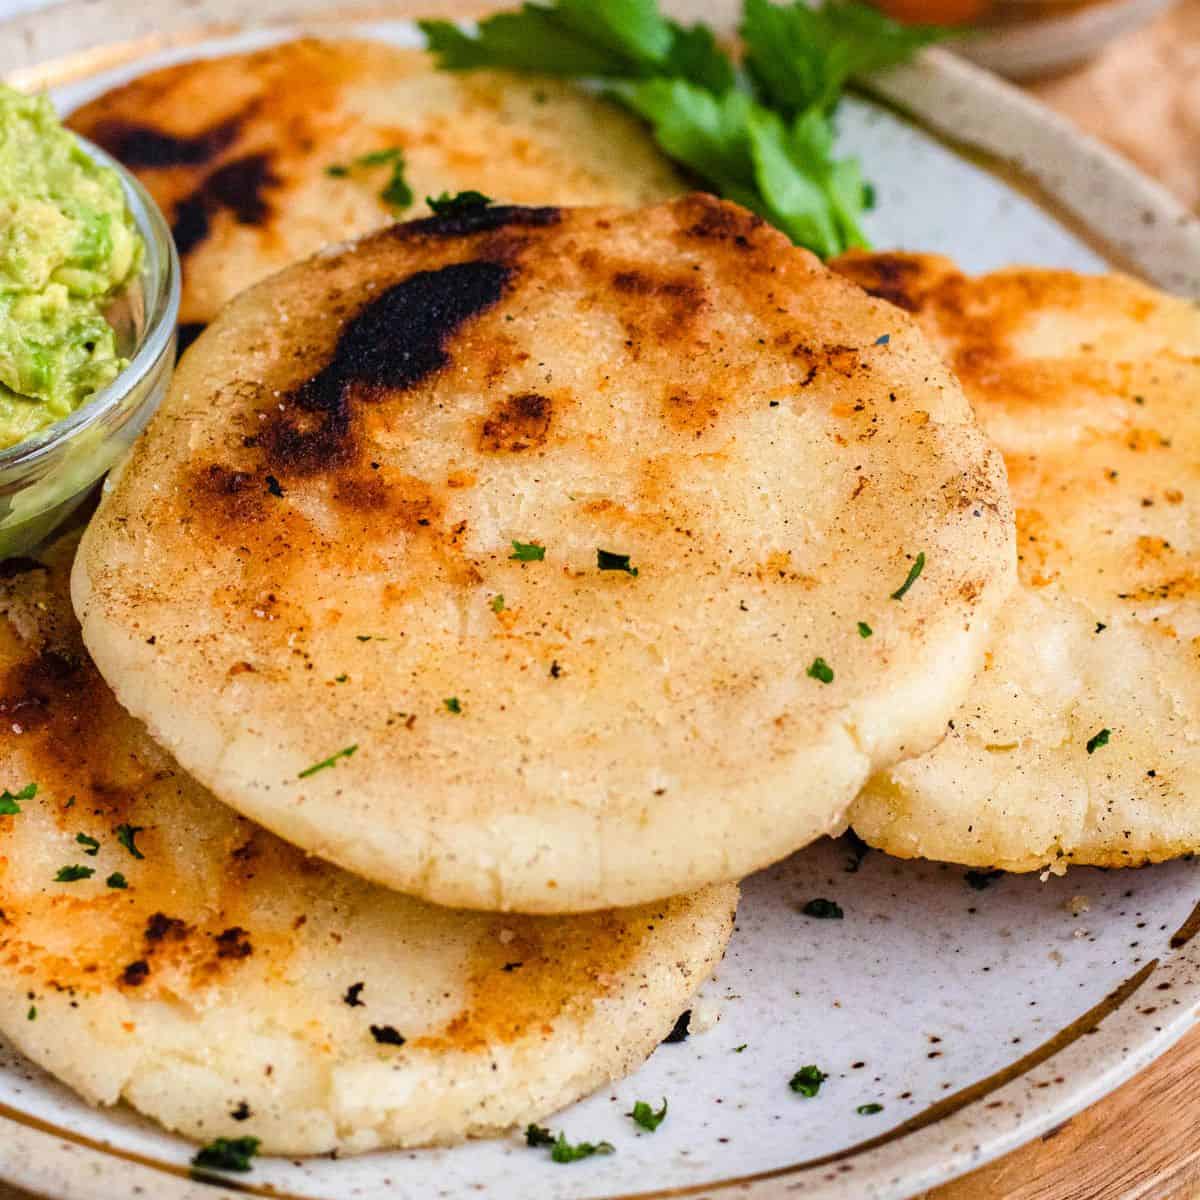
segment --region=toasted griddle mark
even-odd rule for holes
[[[517,453],[545,444],[551,420],[552,405],[549,397],[531,392],[509,396],[485,420],[482,427],[480,445],[485,452],[502,453]]]
[[[149,946],[169,940],[182,941],[188,936],[189,930],[187,925],[182,919],[170,917],[161,912],[156,912],[148,919],[144,934],[144,939]]]
[[[182,356],[204,331],[207,326],[202,322],[186,322],[179,325],[177,331],[177,358]]]
[[[124,985],[133,987],[142,985],[149,975],[150,970],[149,965],[145,960],[137,960],[128,964],[123,970],[120,977],[120,982]]]
[[[232,160],[211,173],[193,192],[176,205],[172,227],[172,234],[180,256],[188,255],[209,236],[213,217],[221,211],[229,211],[238,223],[247,226],[260,226],[265,223],[271,211],[264,194],[268,188],[281,183],[272,168],[270,155],[259,153]]]
[[[390,232],[394,236],[404,238],[422,236],[444,238],[465,236],[512,227],[544,227],[559,223],[563,216],[558,207],[531,207],[508,205],[499,206],[471,209],[458,213],[428,217],[396,225]]]
[[[253,951],[248,931],[239,926],[234,926],[223,931],[214,938],[217,949],[217,957],[221,959],[240,959],[250,956]]]
[[[854,256],[839,260],[837,269],[873,296],[884,300],[908,312],[918,312],[923,305],[919,285],[924,283],[925,269],[920,261],[900,255],[874,254],[859,257]]]
[[[157,168],[177,166],[201,166],[215,159],[232,145],[249,115],[249,110],[237,114],[196,134],[185,136],[170,133],[151,125],[112,118],[99,122],[91,133],[91,139],[124,165],[131,168]]]
[[[0,720],[18,732],[27,732],[39,728],[53,717],[56,703],[70,708],[76,693],[83,692],[88,681],[85,670],[79,662],[51,648],[11,669],[0,693]]]
[[[465,322],[499,302],[514,269],[492,261],[471,261],[415,274],[386,290],[345,326],[329,364],[292,394],[281,411],[273,412],[259,439],[276,474],[312,475],[348,464],[354,458],[353,408],[355,401],[377,401],[392,393],[410,389],[450,362],[447,343]]]

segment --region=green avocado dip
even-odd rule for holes
[[[94,162],[58,120],[48,99],[25,95],[0,84],[0,449],[9,447],[69,415],[91,395],[111,382],[128,362],[118,355],[116,334],[105,315],[115,292],[132,278],[140,264],[144,248],[115,172]]]

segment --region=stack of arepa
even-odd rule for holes
[[[1200,378],[1200,321],[1192,308],[1127,281],[1022,270],[970,281],[941,259],[853,255],[829,270],[751,213],[686,189],[618,111],[580,91],[538,102],[539,82],[429,74],[419,56],[361,43],[300,43],[160,71],[93,102],[73,122],[136,168],[173,222],[203,234],[185,248],[185,320],[208,327],[181,361],[170,396],[79,531],[2,571],[0,784],[23,819],[2,825],[5,987],[0,1028],[34,1059],[96,1103],[122,1100],[195,1139],[252,1134],[272,1153],[444,1143],[538,1120],[638,1064],[666,1035],[725,950],[741,877],[847,825],[886,851],[1013,869],[1144,862],[1195,848],[1187,796],[1198,769],[1197,450],[1186,402]],[[383,128],[405,146],[419,196],[476,187],[498,199],[395,224],[370,192],[336,204],[326,168],[375,145]],[[254,203],[218,203],[224,183],[258,155]],[[305,79],[304,129],[287,117],[286,80]],[[49,883],[68,860],[88,873]]]

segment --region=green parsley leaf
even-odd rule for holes
[[[748,1047],[748,1043],[744,1043],[734,1048],[733,1052],[741,1054]]]
[[[460,715],[463,711],[461,703],[457,697],[450,697],[443,701],[445,708],[451,713]]]
[[[792,1077],[788,1084],[791,1090],[807,1098],[812,1098],[816,1096],[823,1082],[829,1077],[815,1065],[807,1065],[798,1070]]]
[[[525,1138],[527,1146],[532,1147],[552,1146],[555,1141],[554,1135],[546,1128],[530,1123],[525,1130]]]
[[[834,678],[834,672],[823,658],[817,657],[807,669],[806,674],[810,677],[818,680],[824,684],[830,684]]]
[[[1107,745],[1110,739],[1111,731],[1109,728],[1104,728],[1087,741],[1086,748],[1088,755],[1092,755],[1097,749]]]
[[[511,543],[514,552],[509,556],[510,560],[525,562],[543,561],[546,553],[544,546],[532,543],[524,543],[514,539]]]
[[[246,1137],[233,1138],[218,1137],[198,1151],[191,1161],[192,1167],[231,1172],[249,1172],[252,1168],[250,1160],[258,1153],[260,1142],[256,1137]]]
[[[475,190],[465,190],[452,196],[444,190],[437,198],[426,196],[426,202],[431,211],[438,216],[450,216],[482,210],[493,203],[491,198]]]
[[[404,160],[403,151],[397,147],[390,147],[363,154],[354,160],[353,167],[368,168]]]
[[[626,1114],[640,1127],[650,1132],[654,1132],[667,1116],[668,1108],[667,1100],[663,1097],[662,1106],[658,1111],[654,1110],[649,1103],[642,1101],[636,1101],[632,1110]]]
[[[900,24],[867,5],[826,0],[815,7],[801,1],[781,6],[764,0],[745,0],[740,33],[746,47],[744,65],[764,100],[787,115],[812,108],[825,113],[831,112],[852,76],[867,74],[905,61],[922,48],[944,38],[948,32],[935,27]]]
[[[299,772],[298,778],[307,778],[320,771],[334,766],[339,759],[348,758],[354,755],[358,748],[357,744],[353,744],[338,751],[329,757]]]
[[[119,872],[114,872],[107,877],[105,882],[108,887],[114,889],[126,889],[128,886],[127,880],[123,874]]]
[[[78,833],[75,839],[76,843],[86,848],[85,853],[90,856],[94,856],[98,854],[100,847],[100,841],[83,833]]]
[[[144,855],[135,844],[136,835],[144,830],[144,828],[127,824],[121,824],[116,829],[117,840],[136,859],[143,859]]]
[[[902,600],[924,569],[926,558],[924,552],[919,552],[903,583],[896,591],[891,594],[890,598],[897,601]]]
[[[883,1111],[883,1105],[876,1103],[870,1103],[861,1105],[856,1108],[856,1113],[860,1115],[873,1115]]]
[[[30,1007],[27,1013],[27,1020],[34,1021],[37,1016],[37,1010],[36,1006],[30,1006]]]
[[[807,902],[801,910],[804,915],[818,919],[843,919],[844,913],[841,907],[834,901],[823,898],[816,898]]]
[[[864,639],[869,638],[873,635],[873,631],[870,625],[860,620],[857,624],[857,629],[860,637]]]
[[[12,815],[19,814],[22,810],[19,802],[35,798],[39,786],[34,783],[30,783],[14,794],[6,788],[0,794],[0,815]]]
[[[359,155],[349,164],[331,164],[325,168],[325,174],[334,178],[347,178],[357,171],[390,164],[392,168],[389,180],[380,194],[385,203],[396,209],[406,209],[414,203],[414,196],[405,179],[405,158],[403,150],[398,147],[389,147]]]
[[[600,571],[622,571],[634,577],[639,576],[638,568],[630,566],[630,555],[623,555],[614,553],[597,548],[597,566]]]
[[[93,868],[77,865],[60,867],[54,878],[54,882],[74,882],[87,879],[93,876],[95,872]]]
[[[557,1163],[569,1163],[585,1159],[594,1155],[607,1155],[614,1152],[614,1148],[610,1143],[603,1141],[598,1143],[582,1142],[571,1144],[566,1141],[565,1134],[560,1132],[551,1150],[551,1159]]]
[[[498,594],[493,597],[490,605],[491,609],[494,613],[499,613],[503,611],[505,607],[505,600],[503,594]]]

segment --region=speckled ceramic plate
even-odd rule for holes
[[[1188,861],[1124,873],[1077,869],[1065,878],[1005,877],[977,891],[958,869],[867,854],[860,863],[845,843],[825,842],[748,881],[731,951],[696,1008],[690,1040],[661,1047],[641,1071],[553,1119],[571,1138],[612,1141],[614,1155],[560,1167],[512,1137],[446,1150],[295,1162],[265,1159],[228,1190],[188,1180],[189,1146],[126,1110],[96,1112],[11,1052],[0,1050],[0,1179],[61,1200],[104,1200],[137,1194],[173,1200],[243,1194],[335,1200],[487,1196],[500,1200],[677,1196],[779,1196],[797,1191],[820,1200],[909,1196],[1000,1154],[1062,1121],[1150,1062],[1189,1027],[1200,1005],[1199,867]],[[840,132],[878,187],[870,232],[878,245],[942,251],[975,271],[1021,261],[1099,271],[1115,264],[1177,291],[1200,296],[1200,229],[1160,189],[1021,95],[956,60],[934,53],[924,63],[892,74],[845,108]],[[321,17],[306,0],[202,0],[167,6],[132,0],[69,0],[55,9],[0,25],[0,67],[27,84],[47,84],[64,108],[153,63],[262,43],[310,26],[415,42],[414,27],[400,19]],[[670,1117],[656,1134],[639,1134],[624,1115],[637,1099],[670,1099]],[[830,1075],[818,1098],[805,1100],[787,1087],[793,1071],[814,1063]],[[845,917],[820,920],[802,915],[806,900],[836,900]],[[229,32],[251,7],[257,19],[292,23],[254,32]]]

